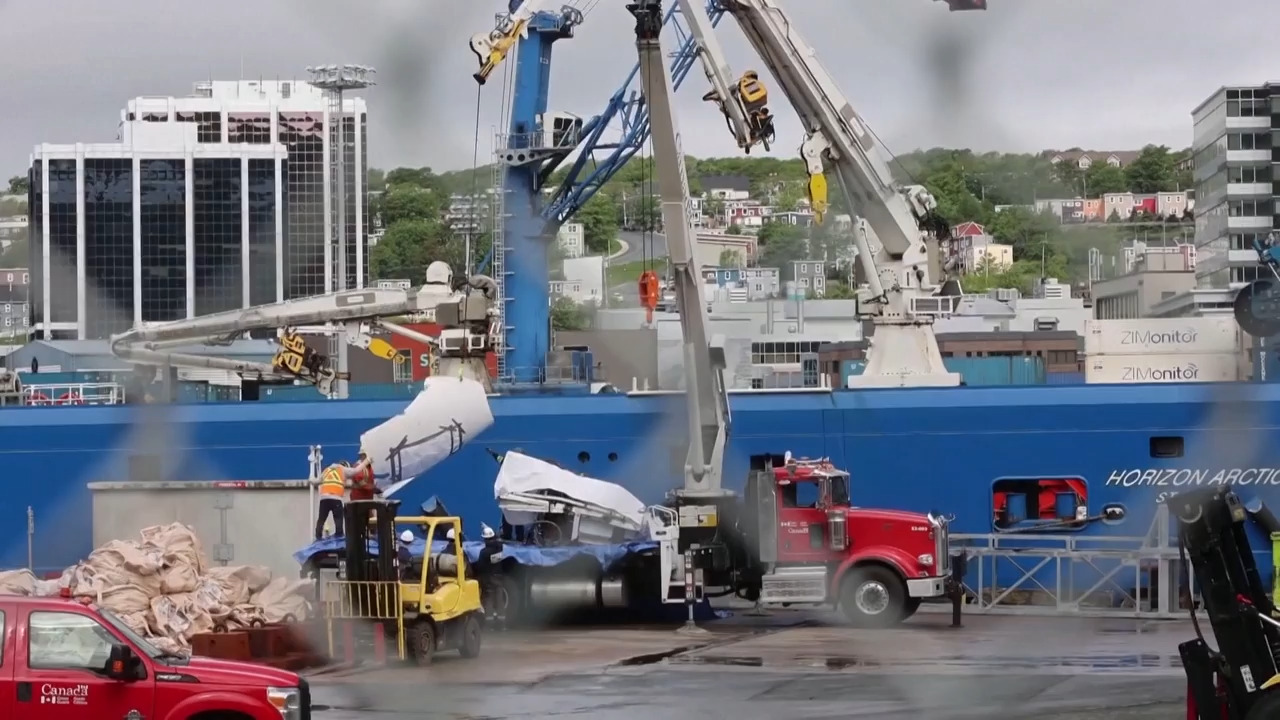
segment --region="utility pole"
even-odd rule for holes
[[[376,71],[368,66],[349,64],[316,66],[305,68],[311,76],[310,84],[325,91],[331,101],[330,128],[337,127],[330,150],[336,154],[336,189],[333,195],[336,207],[337,292],[345,292],[350,289],[348,282],[346,220],[347,201],[345,167],[347,141],[344,91],[367,88],[373,85],[372,76]],[[338,365],[339,380],[335,384],[335,396],[342,400],[349,396],[348,382],[345,378],[349,371],[349,345],[346,341],[344,328],[339,328]],[[361,159],[355,158],[358,173]],[[326,273],[331,273],[333,268],[326,268]],[[353,125],[359,119],[353,117]]]

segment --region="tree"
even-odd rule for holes
[[[1109,164],[1105,162],[1094,162],[1085,173],[1085,189],[1088,197],[1096,198],[1108,193],[1120,193],[1127,192],[1129,188],[1129,183],[1124,171],[1118,167]]]
[[[703,205],[703,214],[708,217],[718,219],[723,218],[724,212],[724,201],[716,199],[707,199]]]
[[[783,223],[768,223],[762,229],[758,237],[761,249],[759,253],[761,266],[785,269],[790,266],[791,262],[808,259],[808,251],[804,230],[795,226]]]
[[[741,253],[736,250],[729,248],[724,248],[720,253],[718,263],[719,267],[728,268],[735,268],[744,266]]]
[[[448,208],[447,200],[438,193],[416,185],[391,185],[381,201],[381,215],[384,226],[389,228],[396,223],[408,220],[441,220]]]
[[[743,234],[743,230],[741,226],[735,223],[729,225],[726,229],[726,234],[735,235],[739,235]]]
[[[366,187],[368,192],[377,192],[386,189],[386,172],[377,168],[369,168],[367,172],[366,181]]]
[[[29,190],[29,181],[27,176],[13,176],[8,181],[8,193],[16,195],[26,195]]]
[[[558,296],[553,299],[550,311],[551,324],[554,330],[575,331],[586,330],[589,326],[589,316],[587,310],[580,304],[575,302],[571,299],[563,296]]]
[[[401,220],[389,226],[378,244],[371,250],[370,261],[371,274],[376,278],[389,279],[407,278],[416,282],[422,279],[429,264],[434,261],[445,261],[458,273],[465,265],[463,241],[454,239],[451,230],[440,221],[416,218]],[[482,243],[473,243],[473,255],[479,256]]]
[[[1179,181],[1176,159],[1168,147],[1149,144],[1142,149],[1138,156],[1124,171],[1127,181],[1128,190],[1135,193],[1153,193],[1170,190],[1176,187]]]
[[[594,253],[607,254],[613,240],[617,238],[619,228],[618,209],[610,196],[597,192],[572,218],[583,225],[584,241],[585,246]]]
[[[806,191],[802,184],[795,181],[783,183],[778,191],[773,204],[778,211],[783,212],[791,212],[795,211],[799,208],[801,201],[806,200]]]
[[[384,175],[384,183],[387,188],[403,185],[415,186],[423,189],[442,190],[440,179],[432,171],[430,167],[424,167],[415,169],[402,167],[394,169]]]

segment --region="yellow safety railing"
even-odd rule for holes
[[[360,620],[370,622],[391,622],[395,624],[397,657],[401,660],[405,660],[405,632],[400,582],[393,581],[343,581],[332,580],[324,582],[321,601],[326,624],[330,657],[335,653],[333,626],[334,620]]]

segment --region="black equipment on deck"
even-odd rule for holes
[[[1280,720],[1280,685],[1263,688],[1277,673],[1277,659],[1280,655],[1280,630],[1273,619],[1275,611],[1270,592],[1259,574],[1246,531],[1247,512],[1241,500],[1226,486],[1218,485],[1178,494],[1166,501],[1173,517],[1177,519],[1180,551],[1194,569],[1204,609],[1217,645],[1216,651],[1207,645],[1197,618],[1191,611],[1198,638],[1181,644],[1179,649],[1188,682],[1188,708],[1201,720]]]

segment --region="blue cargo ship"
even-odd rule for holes
[[[1071,487],[1085,492],[1090,510],[1120,506],[1124,519],[1047,528],[1064,534],[1141,536],[1149,529],[1158,502],[1171,493],[1210,483],[1234,483],[1246,500],[1256,496],[1280,508],[1280,453],[1270,441],[1280,426],[1280,389],[1273,384],[1091,385],[734,393],[726,478],[731,485],[746,477],[749,454],[790,451],[798,455],[827,456],[853,473],[853,493],[857,504],[952,514],[954,533],[987,533],[1037,529],[1037,495]],[[24,564],[27,506],[42,519],[35,528],[36,565],[52,568],[72,563],[91,549],[89,481],[132,479],[147,464],[172,463],[146,471],[179,479],[240,480],[296,479],[305,475],[308,446],[320,444],[330,458],[354,455],[360,433],[403,409],[409,400],[213,403],[139,407],[123,406],[0,409],[0,451],[9,479],[0,512],[0,564]],[[590,395],[553,398],[515,395],[493,398],[494,426],[403,491],[402,498],[411,507],[437,494],[473,529],[498,517],[491,487],[497,468],[491,453],[517,448],[588,474],[622,483],[647,502],[657,502],[678,483],[684,455],[681,395]],[[164,448],[152,458],[146,447]]]

